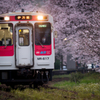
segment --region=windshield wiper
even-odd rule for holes
[[[41,42],[36,38],[36,39],[42,47],[43,48],[45,48]]]

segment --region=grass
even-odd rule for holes
[[[78,85],[78,82],[76,85],[74,82],[66,81],[61,81],[63,82],[59,82],[52,85],[52,86],[57,87],[61,89],[64,89],[71,90],[73,87]]]
[[[64,91],[53,89],[47,89],[41,88],[40,90],[26,89],[24,91],[16,90],[12,90],[12,93],[14,93],[17,99],[19,97],[23,100],[66,100],[65,96],[66,94],[66,92]]]
[[[81,83],[88,83],[86,84],[91,83],[100,83],[100,74],[98,73],[87,73],[86,75],[85,73],[83,80],[82,78]]]
[[[94,84],[94,83],[92,84],[87,84],[89,85],[83,84],[79,85],[74,87],[72,87],[72,90],[64,89],[47,89],[41,88],[40,90],[26,89],[22,91],[18,90],[12,90],[12,92],[15,96],[15,98],[20,98],[20,100],[100,100],[100,89],[97,88],[100,87],[100,85],[98,84]]]
[[[83,74],[83,76],[80,80],[79,78],[79,82],[76,83],[73,81],[70,80],[73,78],[74,75],[75,77],[74,73],[73,75],[72,77],[71,74],[67,75],[65,75],[53,76],[53,78],[61,78],[68,77],[69,79],[69,81],[63,81],[53,84],[53,86],[58,87],[65,87],[63,88],[68,87],[72,86],[70,87],[76,86],[81,84],[85,84],[96,83],[100,83],[100,74],[99,73],[95,73],[91,72],[89,73]],[[78,73],[80,74],[76,74],[80,76],[82,74]],[[76,76],[76,77],[77,77],[78,76]]]
[[[67,77],[70,78],[71,74],[66,74],[68,75],[65,74],[63,75],[54,75],[53,78],[63,78]]]
[[[74,82],[73,80],[73,82],[69,80],[70,81],[64,81],[53,83],[52,82],[52,86],[59,88],[60,89],[52,89],[46,88],[48,89],[40,88],[39,90],[37,89],[33,90],[35,89],[30,89],[28,88],[24,90],[20,91],[19,89],[15,90],[13,90],[10,92],[14,95],[14,99],[10,99],[13,100],[18,100],[16,99],[23,100],[100,100],[100,74],[98,73],[90,73],[92,72],[84,74],[82,78],[79,79],[79,82]],[[53,78],[60,78],[69,77],[70,80],[72,77],[71,73],[70,75],[63,75],[53,76]],[[81,74],[78,74],[75,76],[79,75]]]
[[[63,81],[53,84],[52,86],[67,90],[76,92],[77,94],[78,92],[77,98],[76,96],[77,100],[99,100],[100,98],[100,74],[99,73],[91,72],[89,73],[83,74],[83,77],[78,81],[80,82],[73,82],[75,81],[71,82],[71,80],[67,81]],[[69,75],[70,80],[71,79],[71,75]]]

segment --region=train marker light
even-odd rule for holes
[[[7,16],[5,16],[4,19],[5,21],[9,21],[11,19]]]
[[[38,21],[39,20],[43,20],[43,16],[37,16]]]

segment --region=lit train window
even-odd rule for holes
[[[13,25],[11,24],[0,24],[0,46],[9,46],[13,45],[13,32],[12,34],[13,30]]]
[[[27,29],[20,29],[19,32],[19,45],[22,46],[28,46],[29,44],[29,30]]]
[[[35,44],[38,45],[50,45],[51,43],[51,24],[49,23],[36,23],[35,26]]]

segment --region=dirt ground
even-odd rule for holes
[[[15,97],[10,91],[11,91],[11,87],[9,86],[4,85],[6,84],[1,84],[0,87],[0,100],[23,100],[19,98],[20,99],[16,98]],[[45,86],[49,87],[51,84],[62,81],[69,80],[69,78],[54,78],[52,81],[48,82],[49,83]]]
[[[57,82],[66,81],[70,80],[69,79],[68,77],[63,77],[65,78],[55,78],[51,80],[53,81],[49,81],[47,85],[49,86]]]
[[[65,78],[55,78],[51,81],[53,82],[57,82],[64,81],[68,81],[70,79],[67,77],[63,77]]]

